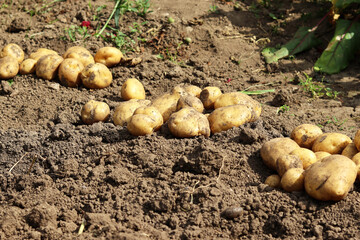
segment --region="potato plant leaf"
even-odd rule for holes
[[[317,28],[302,27],[301,26],[295,34],[294,38],[284,45],[278,50],[274,48],[266,48],[262,51],[262,55],[264,56],[266,63],[269,63],[276,62],[280,59],[288,56],[296,54],[309,49],[319,44],[320,42],[315,36],[314,32]]]
[[[360,23],[353,21],[353,22],[346,20],[341,19],[337,21],[336,28],[334,36],[320,57],[317,61],[314,66],[314,70],[319,71],[330,74],[338,73],[339,72],[348,66],[350,62],[355,56],[356,51],[360,48]]]
[[[339,9],[343,9],[347,7],[349,5],[353,3],[360,3],[360,0],[338,0],[336,1],[332,1],[333,5],[337,8]]]

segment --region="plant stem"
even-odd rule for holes
[[[113,10],[110,16],[107,20],[105,24],[101,30],[94,36],[99,37],[105,29],[109,23],[117,9],[119,5],[122,1],[123,0],[118,0],[115,5]]]

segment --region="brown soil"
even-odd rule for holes
[[[302,123],[321,124],[325,132],[336,131],[353,137],[359,127],[360,103],[359,60],[355,61],[342,73],[323,78],[329,87],[342,93],[337,99],[313,98],[299,86],[298,81],[301,72],[309,73],[317,81],[323,77],[312,72],[312,66],[321,53],[315,49],[299,55],[293,60],[281,60],[279,64],[266,66],[259,52],[270,39],[272,47],[290,40],[300,24],[313,25],[320,17],[316,13],[327,7],[320,4],[296,1],[275,1],[275,8],[252,8],[252,1],[238,1],[243,11],[235,11],[232,4],[203,0],[151,0],[153,12],[144,18],[127,12],[121,20],[124,31],[135,22],[148,22],[143,26],[147,42],[138,44],[138,51],[126,53],[130,56],[142,57],[144,62],[134,67],[119,66],[112,68],[114,80],[110,87],[100,90],[64,87],[57,80],[51,81],[41,80],[34,75],[16,76],[11,85],[9,81],[0,81],[0,239],[253,239],[359,239],[360,208],[360,188],[357,182],[345,200],[337,202],[322,202],[314,200],[304,192],[290,193],[263,185],[264,181],[272,172],[264,166],[259,155],[259,149],[264,142],[275,137],[288,136],[293,128]],[[132,137],[125,128],[114,125],[111,121],[86,126],[81,122],[79,113],[82,106],[90,99],[105,101],[113,109],[121,100],[119,94],[122,83],[129,77],[137,77],[144,84],[148,98],[153,99],[181,83],[190,83],[200,87],[217,86],[224,92],[274,88],[276,92],[253,96],[264,106],[261,119],[256,122],[213,135],[208,138],[200,137],[185,139],[174,138],[165,129],[150,136]],[[93,21],[95,7],[107,4],[98,23],[103,24],[115,3],[107,1],[91,1],[92,9],[88,0],[59,2],[31,17],[26,10],[42,7],[42,1],[6,1],[9,6],[0,6],[0,46],[10,43],[18,43],[28,55],[39,47],[46,47],[62,53],[72,45],[82,45],[94,53],[99,48],[109,44],[93,37],[85,41],[72,42],[64,36],[64,29],[86,20]],[[220,213],[229,207],[243,207],[242,213],[236,219],[227,219]],[[286,22],[276,29],[276,22],[268,14],[284,15]],[[190,37],[193,43],[176,46],[185,37]],[[308,22],[300,18],[304,13],[313,13]],[[77,235],[82,222],[86,226],[81,236]],[[285,104],[291,107],[283,112],[277,110]],[[216,12],[209,11],[212,4],[219,5]],[[169,15],[176,21],[172,24],[166,23]],[[166,60],[158,59],[157,54],[163,54]]]

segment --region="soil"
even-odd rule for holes
[[[112,68],[114,80],[110,87],[99,90],[90,90],[83,87],[68,88],[60,84],[58,80],[49,81],[40,79],[33,75],[18,75],[11,81],[1,80],[0,92],[0,239],[320,239],[359,239],[360,209],[360,189],[358,181],[344,200],[337,202],[321,202],[313,199],[304,192],[287,192],[269,187],[263,183],[272,172],[262,162],[259,151],[263,143],[275,137],[288,136],[293,128],[302,123],[320,124],[325,132],[341,132],[352,138],[359,127],[360,104],[360,66],[358,58],[343,72],[327,77],[312,72],[312,66],[321,53],[320,49],[314,49],[290,59],[281,60],[278,64],[266,65],[259,52],[266,45],[275,46],[289,41],[301,24],[313,27],[329,4],[301,1],[275,1],[271,7],[257,6],[251,1],[236,1],[242,10],[234,10],[234,2],[202,0],[150,0],[152,12],[143,17],[127,12],[121,19],[120,29],[127,33],[134,22],[142,23],[142,36],[148,40],[137,42],[134,49],[125,53],[129,57],[142,57],[142,63],[132,67],[120,65]],[[210,136],[181,139],[171,136],[164,126],[161,131],[148,136],[134,137],[127,132],[126,127],[115,126],[111,120],[87,126],[80,121],[80,109],[90,98],[108,103],[112,111],[122,100],[119,93],[122,83],[131,76],[141,80],[146,90],[147,98],[151,100],[182,83],[189,83],[200,87],[217,86],[224,92],[272,89],[276,91],[252,96],[262,104],[263,110],[260,120]],[[0,46],[15,42],[24,49],[26,56],[42,46],[64,53],[67,48],[76,45],[84,46],[94,54],[98,48],[111,44],[100,38],[91,37],[73,42],[64,31],[72,25],[80,25],[82,21],[91,21],[92,32],[98,26],[104,24],[114,5],[114,1],[60,1],[42,9],[43,1],[6,1],[0,8]],[[298,84],[306,72],[316,81],[322,81],[330,88],[340,93],[337,98],[313,97]],[[96,18],[96,7],[107,5]],[[178,44],[188,37],[192,40],[189,44]],[[228,207],[234,207],[233,211],[221,214]],[[274,21],[271,14],[283,17]],[[167,22],[169,17],[174,18],[174,23]],[[332,36],[324,35],[324,41]]]

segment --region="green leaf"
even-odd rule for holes
[[[333,1],[334,6],[337,8],[343,9],[347,7],[349,5],[353,3],[360,3],[360,0],[336,0],[338,1]]]
[[[266,48],[262,51],[262,55],[265,57],[265,61],[268,63],[276,62],[280,59],[288,56],[296,54],[309,49],[319,44],[320,42],[315,36],[314,32],[317,28],[300,27],[296,33],[295,34],[294,38],[284,45],[278,50],[274,48]]]
[[[257,95],[273,92],[275,92],[275,89],[267,89],[265,90],[246,91],[240,91],[243,93],[249,95]]]
[[[337,21],[336,27],[335,34],[325,50],[315,64],[314,69],[325,73],[332,74],[337,73],[346,68],[355,56],[355,54],[360,47],[360,23],[341,19]]]

